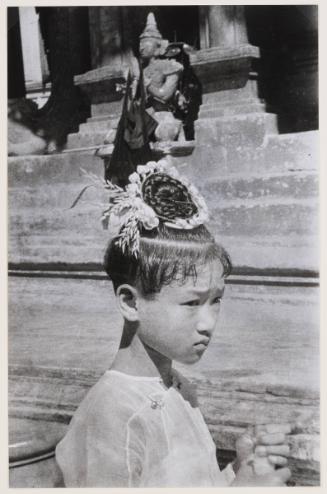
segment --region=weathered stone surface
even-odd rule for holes
[[[251,104],[257,103],[255,104],[263,103],[258,97],[258,93],[256,80],[249,79],[243,86],[239,88],[235,88],[232,90],[228,89],[224,89],[217,91],[208,92],[204,92],[202,102],[203,100],[203,106],[210,104],[214,107],[223,105],[226,107],[233,107],[234,105]],[[200,111],[200,118],[201,116],[202,105]]]
[[[33,133],[27,126],[19,122],[9,119],[8,122],[8,155],[11,156],[37,155],[42,154],[46,151],[47,146],[47,142],[42,138]]]
[[[104,102],[120,101],[122,97],[121,92],[117,91],[117,85],[125,83],[128,70],[128,65],[115,67],[108,65],[97,68],[83,74],[74,77],[74,81],[75,85],[80,87],[88,96],[92,104],[101,104]]]
[[[109,118],[109,117],[106,119],[102,118],[93,120],[94,119],[90,119],[84,124],[80,125],[79,131],[83,134],[83,133],[98,132],[107,131],[107,133],[109,129],[117,129],[118,123],[118,118]]]
[[[295,134],[275,135],[264,136],[264,132],[261,128],[259,136],[255,137],[258,141],[262,140],[261,144],[257,147],[250,145],[246,146],[238,145],[236,138],[233,146],[233,140],[229,137],[225,139],[225,134],[218,136],[208,130],[208,140],[213,139],[210,145],[197,138],[194,152],[189,161],[191,165],[191,171],[185,170],[193,179],[205,176],[212,178],[226,176],[237,173],[252,175],[290,171],[311,170],[318,170],[319,154],[318,133],[314,131]]]
[[[206,119],[202,118],[198,120],[195,125],[196,131],[196,140],[201,146],[205,145],[209,145],[218,147],[222,145],[226,147],[233,147],[234,149],[238,147],[250,146],[254,149],[263,145],[266,134],[273,134],[277,133],[277,120],[275,115],[266,113],[252,113],[239,115],[237,117],[215,118]]]
[[[122,108],[122,100],[118,101],[106,102],[92,104],[91,107],[91,113],[93,118],[96,117],[106,116],[111,115],[120,116]]]
[[[243,103],[228,105],[220,104],[210,105],[209,103],[201,106],[200,114],[200,118],[210,118],[232,116],[236,116],[240,114],[257,113],[265,111],[265,106],[263,103],[253,102],[250,100],[247,104],[245,100]]]
[[[212,211],[211,228],[219,240],[230,252],[235,266],[250,266],[264,268],[318,269],[317,213],[318,179],[316,172],[299,172],[258,175],[233,174],[223,178],[216,172],[212,179],[202,182],[201,189]],[[92,187],[86,192],[81,202],[73,209],[68,209],[81,189],[91,182],[82,175],[81,167],[103,177],[103,162],[100,158],[85,154],[68,154],[10,159],[8,174],[9,183],[10,239],[9,260],[14,263],[23,262],[102,262],[103,250],[108,239],[107,232],[103,231],[100,223],[101,207],[94,204],[100,199],[99,190]],[[186,167],[182,169],[194,180],[193,168]],[[104,204],[107,200],[106,195],[101,195]]]
[[[36,186],[41,194],[43,185],[68,184],[76,184],[81,181],[83,176],[82,169],[96,174],[100,176],[104,175],[103,161],[93,154],[79,153],[69,153],[65,154],[60,154],[44,156],[28,156],[13,158],[8,158],[8,184],[9,188],[17,186],[24,188],[26,186]]]
[[[251,63],[253,59],[259,57],[259,48],[248,44],[238,45],[240,46],[226,47],[216,47],[200,50],[191,55],[190,59],[192,67],[202,83],[204,93],[215,91],[240,88],[244,86],[249,78],[249,73],[251,69]]]
[[[80,132],[73,134],[69,134],[67,141],[66,148],[71,149],[87,147],[92,146],[99,146],[103,144],[108,131],[97,131],[95,132],[91,129],[89,133]]]
[[[83,187],[88,182],[85,178],[78,184],[69,186],[60,183],[55,187],[43,187],[43,192],[36,194],[36,187],[26,188],[21,193],[20,188],[11,188],[9,197],[10,211],[10,251],[9,258],[11,262],[49,262],[52,257],[53,262],[83,262],[101,262],[103,250],[108,238],[108,232],[103,230],[100,223],[102,209],[107,199],[104,192],[100,203],[99,191],[91,188],[85,194],[82,201],[73,209],[68,209]],[[311,237],[317,233],[317,206],[312,199],[284,202],[280,199],[262,204],[249,200],[238,205],[218,204],[216,198],[210,197],[208,201],[212,211],[211,228],[214,233],[227,248],[234,241],[236,232],[236,246],[245,241],[250,241],[249,247],[254,257],[265,241],[268,248],[275,249],[278,244],[282,247],[299,248],[301,243],[295,241],[302,237],[306,246],[305,236]],[[266,263],[266,267],[279,267],[283,262],[270,256]],[[245,260],[245,253],[242,249],[235,258],[236,265]],[[251,235],[261,235],[261,239],[251,239]],[[312,269],[317,268],[317,258],[312,266]],[[293,260],[285,257],[284,263]],[[259,262],[254,262],[254,268]],[[304,267],[298,263],[298,267]],[[313,260],[311,256],[309,262]],[[299,256],[296,261],[300,261]]]
[[[228,5],[211,5],[201,8],[206,11],[208,24],[208,35],[211,48],[212,47],[224,47],[228,46],[231,47],[243,45],[248,43],[248,39],[244,9],[244,6]]]
[[[258,174],[237,174],[219,178],[215,180],[204,180],[200,187],[203,194],[207,196],[215,197],[218,204],[222,201],[227,201],[248,200],[264,199],[268,197],[271,199],[280,199],[284,198],[293,199],[304,199],[312,197],[318,197],[319,191],[319,177],[317,173],[313,171],[286,172],[282,173]]]
[[[53,452],[49,457],[40,461],[32,461],[26,464],[9,469],[9,484],[10,488],[47,488],[64,487],[62,476],[56,463]]]

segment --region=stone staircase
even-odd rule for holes
[[[270,269],[286,269],[318,272],[318,198],[319,183],[317,167],[318,159],[317,132],[308,132],[290,135],[260,135],[260,146],[241,146],[238,154],[226,137],[223,147],[220,136],[215,145],[201,138],[201,131],[193,155],[188,158],[175,158],[176,165],[196,183],[206,198],[211,211],[211,227],[214,233],[230,252],[236,268]],[[34,156],[9,158],[10,244],[10,260],[13,264],[37,262],[62,262],[101,263],[106,233],[102,231],[98,222],[102,211],[94,203],[98,200],[97,191],[92,187],[85,195],[84,200],[73,210],[68,209],[79,192],[88,182],[81,169],[103,176],[103,161],[92,153],[72,153],[47,156]],[[99,129],[117,123],[117,119],[109,120],[101,116],[82,125]],[[233,157],[227,166],[227,156],[233,152]],[[92,135],[95,143],[99,134],[98,130]],[[224,160],[219,159],[220,154],[225,154]],[[79,137],[89,135],[82,132]]]
[[[203,177],[199,183],[199,170],[196,171],[197,182],[209,205],[211,212],[211,226],[215,234],[231,253],[236,267],[250,267],[264,269],[318,270],[317,240],[318,226],[318,173],[306,166],[301,170],[302,156],[309,152],[306,146],[304,154],[302,150],[292,154],[298,159],[287,163],[291,170],[283,169],[269,173],[234,173],[227,175],[213,176],[209,180]],[[98,199],[98,192],[93,187],[86,192],[82,202],[72,210],[68,209],[82,188],[89,183],[81,169],[103,175],[103,163],[101,159],[86,153],[64,155],[9,158],[10,261],[15,264],[31,262],[60,262],[97,263],[101,262],[106,232],[101,231],[100,222],[101,207],[94,204]],[[186,166],[183,170],[194,179],[193,168]],[[298,246],[302,253],[301,257],[295,253]],[[276,258],[278,248],[284,253]],[[245,256],[239,245],[249,253]],[[287,138],[282,137],[282,146]],[[277,138],[273,138],[275,148]]]
[[[66,149],[73,149],[85,147],[102,145],[107,137],[106,143],[110,144],[113,143],[119,119],[118,116],[111,117],[109,116],[96,116],[88,119],[86,123],[80,125],[78,133],[70,134],[67,141]],[[108,135],[109,131],[111,131],[109,137]]]

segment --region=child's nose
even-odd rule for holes
[[[204,306],[200,312],[198,321],[197,326],[197,331],[202,334],[210,338],[212,334],[215,328],[215,327],[217,320],[217,311],[214,311],[209,307]]]

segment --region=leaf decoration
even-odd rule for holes
[[[86,185],[79,193],[75,200],[74,200],[72,204],[68,209],[70,209],[74,208],[84,194],[87,189],[94,186],[93,184],[89,184],[91,185]]]

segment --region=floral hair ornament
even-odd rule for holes
[[[141,229],[153,230],[158,227],[160,221],[170,228],[183,229],[192,229],[208,221],[209,215],[205,201],[196,188],[186,179],[180,176],[177,170],[171,163],[170,158],[164,158],[157,162],[151,161],[144,165],[137,166],[136,172],[132,173],[128,179],[129,183],[123,188],[113,184],[109,181],[101,180],[102,184],[109,193],[109,201],[102,215],[102,224],[105,229],[109,229],[116,238],[116,242],[123,252],[130,252],[134,257],[138,257]],[[72,207],[76,204],[85,188],[75,200]],[[86,174],[94,181],[95,175]],[[99,177],[96,178],[99,184]]]

